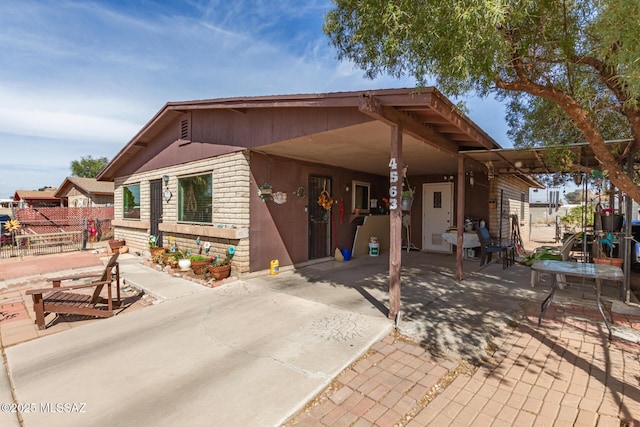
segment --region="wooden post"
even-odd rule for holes
[[[464,206],[465,194],[465,187],[464,156],[458,156],[457,169],[457,181],[456,185],[457,189],[456,208],[457,241],[456,250],[456,279],[460,282],[463,278],[463,268],[462,264],[463,258],[464,220],[465,204]]]
[[[400,310],[401,286],[400,275],[401,266],[402,238],[402,210],[401,206],[402,186],[404,175],[404,164],[402,160],[402,128],[398,125],[392,127],[391,138],[391,157],[389,165],[390,171],[390,185],[389,189],[390,201],[390,243],[389,266],[389,312],[388,317],[396,322],[398,314]]]

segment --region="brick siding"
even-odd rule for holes
[[[229,245],[236,245],[236,253],[233,259],[232,270],[239,273],[249,272],[249,238],[213,237],[219,228],[249,229],[250,220],[250,168],[248,151],[243,151],[154,170],[115,179],[115,218],[122,220],[123,214],[123,186],[140,184],[140,220],[132,220],[116,221],[115,232],[116,239],[124,239],[129,249],[143,251],[148,250],[148,239],[150,232],[150,181],[162,179],[163,175],[169,175],[168,187],[173,195],[169,202],[163,201],[163,226],[169,227],[178,223],[178,178],[201,173],[212,172],[213,201],[212,224],[196,224],[192,226],[193,233],[175,233],[163,231],[164,245],[168,246],[168,237],[172,236],[180,249],[190,249],[195,255],[202,250],[196,243],[196,238],[200,237],[201,247],[206,241],[211,244],[210,254],[224,255]]]

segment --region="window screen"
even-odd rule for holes
[[[178,179],[178,195],[179,201],[178,216],[178,220],[187,222],[212,223],[212,174],[206,174],[186,177]]]

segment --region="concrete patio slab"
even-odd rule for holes
[[[275,425],[282,422],[331,381],[333,377],[392,329],[392,324],[380,313],[362,314],[272,290],[259,284],[238,282],[175,299],[123,316],[107,319],[9,348],[6,352],[19,402],[69,404],[69,412],[52,414],[48,409],[23,414],[25,426],[147,425],[174,426],[189,420],[190,425],[205,425],[215,419],[215,425]],[[349,289],[334,288],[335,293],[350,292]]]

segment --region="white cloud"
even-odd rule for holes
[[[221,97],[328,92],[414,86],[413,78],[395,79],[383,76],[373,80],[365,79],[362,71],[348,62],[339,62],[321,28],[324,15],[330,6],[329,0],[235,0],[186,0],[171,2],[148,0],[144,2],[74,1],[46,2],[22,0],[18,2],[0,2],[0,100],[0,149],[12,148],[12,156],[0,155],[0,170],[12,172],[0,175],[0,197],[6,197],[17,188],[36,188],[46,185],[56,185],[68,174],[70,162],[86,155],[113,157],[166,102]],[[473,105],[470,117],[499,125],[502,117]],[[482,125],[489,134],[503,143],[493,130]]]

